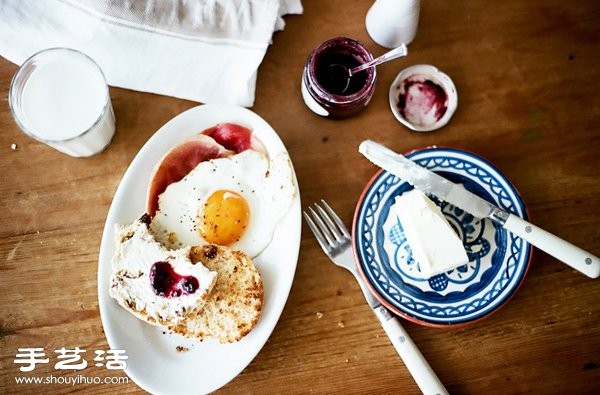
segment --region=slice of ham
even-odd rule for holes
[[[220,123],[201,132],[203,134],[211,137],[224,147],[237,153],[250,149],[258,151],[266,155],[267,151],[263,145],[255,136],[250,129],[244,126],[232,123]]]
[[[256,150],[268,156],[263,144],[254,136],[251,129],[234,123],[221,123],[205,130],[171,149],[161,160],[155,170],[150,182],[147,197],[147,214],[153,218],[158,208],[158,196],[163,193],[170,184],[179,181],[200,163],[208,160],[230,156],[249,149]]]

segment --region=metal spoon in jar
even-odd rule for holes
[[[349,87],[352,76],[359,72],[369,68],[374,67],[385,62],[407,55],[408,52],[405,44],[402,44],[397,47],[382,55],[368,62],[352,68],[350,69],[343,65],[335,63],[328,66],[329,68],[328,72],[331,79],[339,82],[339,87],[344,88],[339,90],[340,94],[344,94]]]

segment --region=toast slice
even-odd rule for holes
[[[170,330],[186,337],[200,340],[215,339],[222,343],[232,343],[241,339],[253,329],[258,321],[262,310],[264,299],[264,289],[261,277],[252,260],[243,252],[216,245],[193,246],[189,255],[193,263],[200,263],[211,271],[217,272],[217,280],[208,298],[201,311],[176,324],[169,327]]]

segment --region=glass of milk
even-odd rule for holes
[[[115,132],[115,118],[105,77],[98,65],[88,56],[78,51],[67,48],[50,48],[37,53],[32,56],[23,63],[13,78],[9,93],[10,108],[19,127],[28,135],[66,154],[76,157],[88,157],[103,151],[109,144]]]

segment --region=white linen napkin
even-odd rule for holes
[[[254,104],[257,71],[275,32],[284,28],[283,16],[287,14],[299,14],[303,12],[301,0],[199,0],[193,1],[171,0],[38,0],[34,1],[2,0],[0,4],[0,55],[19,65],[36,52],[50,47],[70,47],[85,53],[94,59],[102,69],[109,85],[119,87],[181,98],[204,103],[224,103],[250,107]]]

